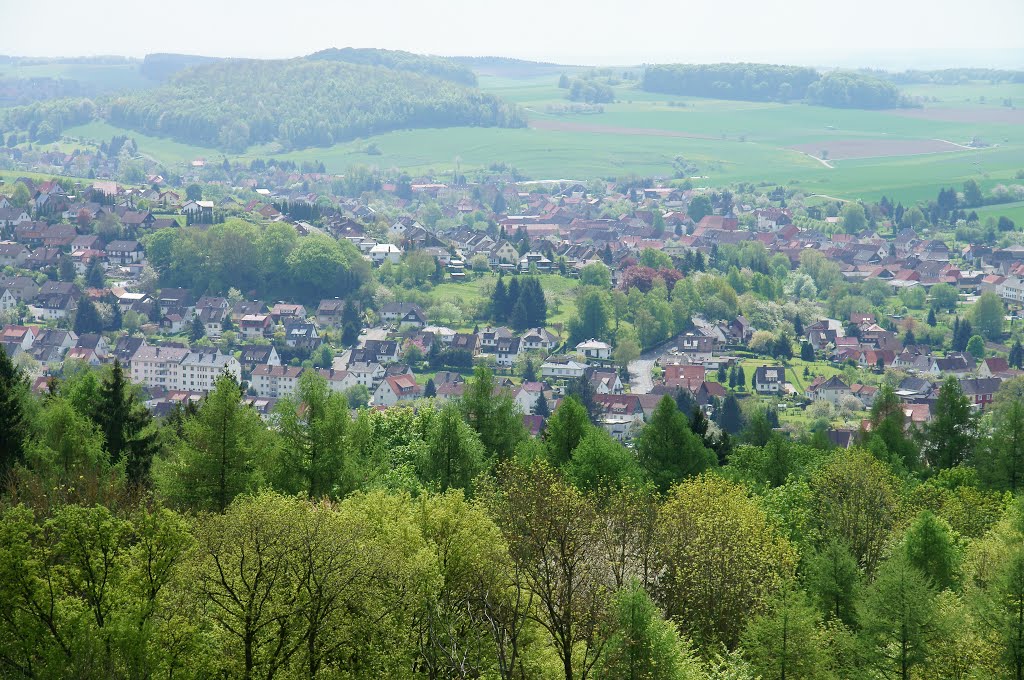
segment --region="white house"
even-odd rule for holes
[[[388,243],[374,245],[371,249],[369,253],[371,261],[376,265],[382,265],[386,260],[394,264],[398,264],[401,258],[402,252],[396,245]]]
[[[549,361],[541,365],[541,375],[545,378],[560,380],[579,378],[583,376],[588,366],[571,360],[563,363]]]
[[[549,351],[558,345],[558,339],[555,335],[543,328],[538,327],[529,329],[521,335],[522,345],[522,349],[528,351],[534,351],[538,350]]]
[[[584,355],[587,359],[606,360],[611,359],[611,346],[605,342],[593,339],[589,339],[576,345],[576,350]]]
[[[422,390],[412,375],[406,374],[404,375],[386,377],[373,393],[373,405],[378,406],[390,407],[402,401],[411,401],[421,396]]]
[[[754,388],[756,392],[764,394],[777,394],[781,392],[784,381],[784,368],[780,366],[760,366],[755,370],[754,381]]]
[[[520,338],[506,338],[498,341],[495,348],[496,360],[496,365],[504,367],[510,367],[514,366],[520,353]]]

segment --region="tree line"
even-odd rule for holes
[[[38,399],[5,355],[0,355],[0,446],[5,484],[0,502],[0,664],[6,677],[269,677],[728,678],[1020,677],[1024,669],[1024,513],[1016,494],[1024,459],[1024,379],[1009,381],[986,416],[974,415],[953,378],[943,384],[933,421],[918,433],[905,431],[902,411],[891,388],[882,389],[859,448],[839,451],[820,439],[787,440],[774,432],[765,411],[753,412],[737,441],[726,449],[699,409],[690,416],[666,396],[628,450],[593,423],[584,404],[571,395],[553,412],[541,439],[529,438],[509,393],[495,393],[490,372],[479,368],[460,401],[433,408],[361,411],[352,419],[347,402],[312,371],[303,376],[296,397],[280,401],[269,424],[243,402],[239,385],[226,375],[200,404],[182,407],[159,423],[150,419],[118,367],[70,372]]]
[[[785,102],[803,100],[816,105],[845,108],[892,108],[908,105],[908,101],[891,82],[860,72],[831,72],[822,74],[811,68],[744,63],[731,64],[667,65],[652,65],[645,70],[642,85],[644,90],[659,93],[740,100]]]

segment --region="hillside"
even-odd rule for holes
[[[804,100],[817,105],[840,108],[886,109],[907,105],[907,100],[896,86],[889,82],[863,73],[837,72],[822,74],[812,68],[749,63],[679,64],[653,65],[646,69],[641,87],[648,92],[747,101],[771,101],[784,102]]]
[[[343,140],[406,128],[466,126],[523,126],[521,114],[495,97],[449,81],[404,70],[319,59],[286,60],[226,60],[187,69],[161,87],[111,100],[106,114],[111,124],[191,143],[238,152],[253,144],[277,142],[284,148],[327,146]]]
[[[416,54],[404,51],[347,47],[338,49],[326,49],[309,55],[306,59],[339,62],[370,66],[380,66],[401,71],[405,71],[438,78],[473,87],[477,85],[477,78],[471,69],[444,58]]]

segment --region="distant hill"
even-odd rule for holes
[[[346,47],[323,50],[309,55],[306,59],[342,62],[370,66],[378,66],[435,77],[473,87],[477,85],[476,76],[471,69],[450,60],[438,57],[414,54],[409,52],[379,49]]]
[[[223,60],[183,70],[161,87],[112,99],[103,109],[111,124],[199,145],[240,152],[252,144],[277,142],[286,148],[322,146],[397,129],[462,126],[492,126],[515,127],[526,124],[517,108],[470,87],[410,69],[426,68],[430,58],[418,63],[401,53],[390,56],[391,62],[403,65],[403,70],[336,60],[339,50],[327,57],[280,60]],[[373,58],[365,53],[352,58]]]
[[[809,103],[830,107],[878,109],[893,108],[909,105],[909,101],[893,83],[862,72],[849,72],[839,71],[822,74],[811,68],[791,66],[749,63],[721,63],[717,64],[680,64],[652,65],[646,69],[641,88],[650,92],[734,100],[787,102],[805,100]]]
[[[167,53],[154,53],[145,56],[140,69],[142,75],[153,80],[166,81],[176,74],[190,67],[212,63],[220,60],[220,58],[194,55]]]
[[[449,61],[459,64],[479,75],[513,78],[526,78],[550,75],[558,75],[564,72],[572,73],[585,67],[568,66],[547,62],[537,62],[505,57],[474,57],[459,56],[447,58]]]

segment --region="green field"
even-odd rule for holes
[[[647,93],[626,85],[616,88],[617,102],[604,105],[604,113],[553,114],[549,107],[567,105],[555,75],[524,79],[480,77],[481,88],[522,106],[530,116],[530,129],[458,128],[397,131],[328,147],[282,152],[272,146],[253,148],[239,158],[267,157],[322,161],[330,172],[343,173],[348,167],[362,165],[386,169],[398,168],[413,174],[448,173],[458,165],[464,171],[504,162],[533,179],[586,179],[635,175],[673,179],[679,158],[697,167],[695,185],[717,187],[736,182],[781,183],[807,193],[875,201],[884,194],[906,203],[933,198],[941,186],[960,186],[968,179],[976,179],[984,188],[1021,182],[1013,176],[1024,167],[1024,115],[1001,104],[1006,99],[1024,102],[1024,85],[976,83],[906,87],[912,95],[929,98],[926,108],[906,111],[864,111],[788,104],[723,101]],[[220,158],[221,152],[126,131],[102,122],[68,129],[67,136],[98,141],[119,134],[131,134],[144,153],[174,167],[196,158]],[[961,148],[977,138],[989,146],[982,148]],[[997,207],[985,210],[987,214],[1006,214]],[[379,153],[365,153],[371,142]],[[827,164],[811,156],[827,156]]]
[[[990,206],[975,209],[982,221],[990,216],[994,217],[1005,216],[1012,220],[1019,226],[1024,225],[1024,201],[1017,202]]]

